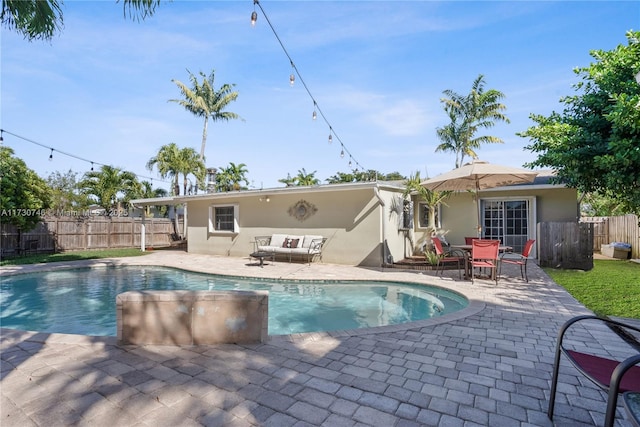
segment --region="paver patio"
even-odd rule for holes
[[[589,312],[534,264],[530,263],[529,284],[520,280],[519,271],[506,268],[497,288],[492,281],[457,281],[457,272],[445,272],[443,279],[430,272],[362,268],[323,264],[271,263],[260,269],[251,259],[196,255],[178,251],[157,251],[144,257],[66,263],[62,267],[115,264],[154,264],[222,274],[297,279],[370,279],[429,283],[462,292],[473,302],[468,310],[439,319],[386,328],[274,337],[263,345],[225,345],[194,347],[145,346],[117,346],[114,337],[94,337],[1,330],[0,424],[4,426],[256,426],[493,426],[592,426],[604,423],[605,395],[566,364],[562,369],[554,423],[547,420],[546,411],[557,330],[566,319]],[[54,268],[50,265],[0,268],[2,274]],[[616,422],[618,426],[630,426],[620,406]]]

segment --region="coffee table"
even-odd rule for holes
[[[261,251],[257,251],[250,254],[250,257],[258,259],[260,267],[264,267],[264,259],[266,258],[270,258],[273,263],[275,254],[274,252]]]

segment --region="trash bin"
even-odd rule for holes
[[[627,243],[621,242],[613,242],[608,245],[601,245],[601,251],[602,255],[613,258],[620,259],[627,259],[630,257],[631,249],[631,245]]]

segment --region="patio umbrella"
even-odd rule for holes
[[[538,173],[528,170],[493,164],[479,160],[475,160],[458,168],[422,182],[421,185],[430,190],[435,191],[474,191],[476,195],[476,204],[478,191],[486,189],[509,185],[531,182],[535,179]],[[480,213],[479,208],[477,205],[478,217],[478,234],[481,235],[480,220]]]

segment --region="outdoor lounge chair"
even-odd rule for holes
[[[441,276],[443,272],[445,264],[449,264],[456,263],[459,272],[459,276],[462,281],[462,276],[460,272],[461,266],[461,262],[464,269],[466,262],[466,258],[464,252],[455,250],[445,251],[443,247],[442,243],[440,239],[435,236],[432,240],[435,250],[436,254],[438,257],[438,263],[436,267],[436,275],[439,269]]]
[[[610,319],[591,315],[582,315],[569,320],[560,328],[556,348],[548,412],[549,419],[553,419],[561,355],[564,355],[577,370],[581,374],[608,393],[607,404],[604,426],[609,427],[613,426],[615,415],[618,394],[623,392],[636,391],[640,392],[640,363],[640,343],[632,334],[640,334],[640,328]],[[621,356],[619,360],[614,360],[584,351],[572,350],[564,340],[567,333],[570,329],[574,331],[580,328],[570,328],[582,321],[584,327],[588,327],[584,323],[595,322],[604,323],[624,341],[631,346],[630,356]],[[605,333],[596,335],[604,339],[599,343],[605,346],[609,341]],[[577,336],[578,342],[583,342],[582,336]]]
[[[521,273],[521,277],[528,283],[527,268],[527,261],[534,243],[536,241],[532,239],[526,242],[521,254],[514,253],[510,252],[506,252],[501,255],[500,260],[500,265],[498,275],[500,276],[502,268],[503,263],[511,264],[520,266]]]

